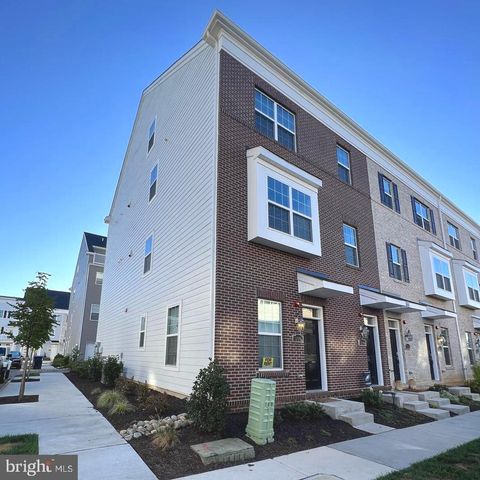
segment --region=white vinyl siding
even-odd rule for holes
[[[180,394],[189,394],[198,370],[206,365],[212,355],[212,308],[215,156],[216,136],[216,53],[214,47],[202,42],[186,55],[189,60],[174,66],[152,86],[147,88],[142,98],[111,212],[108,247],[101,304],[102,315],[98,327],[97,341],[101,342],[103,355],[122,354],[127,376]],[[178,355],[180,360],[178,369],[166,368],[165,361],[167,307],[181,297],[182,301],[181,339]],[[155,200],[149,203],[148,193],[153,152],[161,160],[158,165],[158,185]],[[145,240],[154,234],[154,256],[150,273],[143,276]],[[155,116],[157,134],[161,131],[162,141],[156,141],[150,156],[145,154],[147,132]],[[146,349],[139,354],[139,319],[148,311]]]

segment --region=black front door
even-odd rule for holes
[[[428,354],[429,364],[431,376],[431,380],[435,380],[434,361],[433,354],[431,346],[431,342],[430,340],[431,334],[427,333],[426,334],[426,339]]]
[[[391,328],[389,331],[393,365],[394,373],[394,377],[395,381],[401,381],[400,369],[399,354],[397,340],[397,331]]]
[[[376,351],[374,335],[374,327],[368,325],[369,336],[368,334],[367,345],[368,366],[371,376],[371,380],[373,385],[378,385],[378,377],[377,366]]]
[[[304,338],[305,364],[306,390],[321,389],[320,351],[319,348],[319,340],[318,321],[305,319]]]

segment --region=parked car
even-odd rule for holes
[[[6,355],[2,355],[4,356],[0,356],[0,384],[5,382],[9,377],[11,365],[12,364],[11,360],[8,359]]]
[[[22,365],[22,356],[20,351],[12,351],[8,356],[12,363],[11,364],[11,368],[14,368],[21,369]]]

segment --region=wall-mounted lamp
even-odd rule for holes
[[[411,342],[413,340],[413,336],[410,330],[408,329],[405,333],[404,337],[406,342]]]
[[[303,318],[301,318],[295,317],[295,325],[298,332],[303,335],[305,327],[305,322]]]
[[[437,343],[439,347],[443,347],[444,344],[446,344],[447,340],[444,334],[442,333],[440,333],[437,337]]]

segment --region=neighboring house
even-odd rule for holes
[[[49,341],[45,343],[38,353],[44,355],[49,358],[53,358],[56,354],[60,352],[60,332],[67,317],[70,293],[61,291],[47,290],[54,303],[54,314],[58,325],[55,326]],[[17,334],[18,328],[9,326],[9,322],[13,320],[11,314],[13,307],[18,301],[22,301],[22,298],[0,296],[0,347],[6,348],[7,352],[20,349],[19,345],[15,345],[12,339],[8,337],[7,332]]]
[[[69,310],[65,326],[61,333],[60,344],[62,345],[61,350],[65,354],[70,354],[75,347],[79,347],[80,358],[89,358],[94,354],[99,316],[100,300],[102,288],[107,238],[103,236],[85,232],[83,235],[70,295]]]
[[[378,251],[376,237],[379,219],[374,202],[378,197],[378,180],[371,181],[372,164],[412,179],[406,184],[427,184],[420,177],[229,20],[216,11],[201,41],[144,90],[107,222],[109,242],[97,338],[101,353],[118,355],[124,361],[126,376],[178,394],[189,394],[198,370],[215,357],[225,369],[231,389],[231,404],[242,409],[248,402],[252,377],[273,378],[277,383],[277,403],[328,394],[345,395],[357,393],[369,379],[376,385],[391,385],[389,313],[378,299],[386,285],[383,258]],[[480,228],[447,201],[443,200],[456,219],[460,216],[473,234]],[[397,304],[407,311],[407,304],[402,300]],[[472,327],[465,318],[464,329]]]

